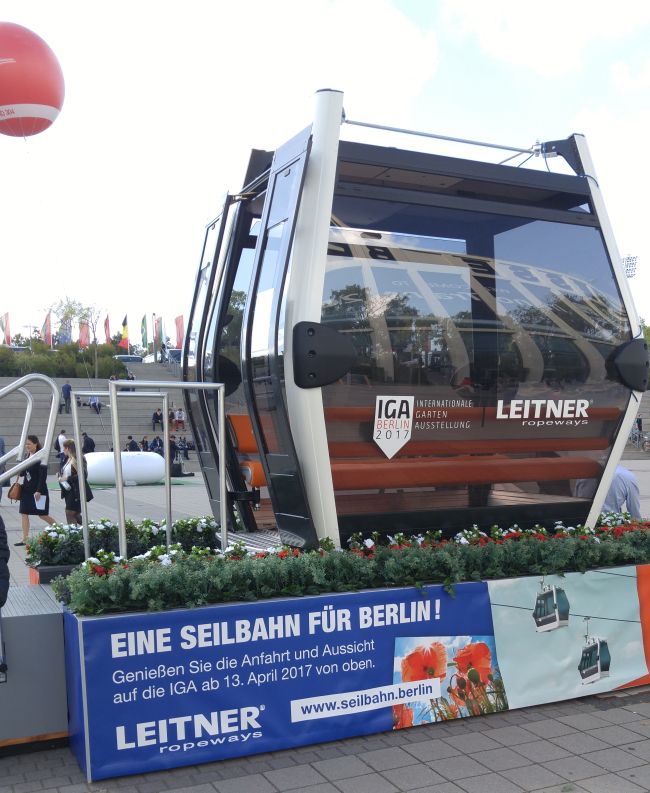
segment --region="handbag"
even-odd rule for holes
[[[16,502],[20,500],[22,492],[22,486],[17,478],[16,480],[10,487],[7,493],[7,497],[12,501]]]

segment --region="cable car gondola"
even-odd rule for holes
[[[576,524],[596,519],[618,458],[612,452],[618,434],[629,435],[647,379],[648,355],[627,280],[623,274],[585,140],[581,135],[538,145],[539,167],[515,167],[512,158],[496,163],[490,145],[476,143],[480,160],[419,151],[420,134],[401,131],[404,148],[355,140],[354,122],[345,117],[340,91],[318,91],[313,124],[272,152],[253,150],[241,191],[227,197],[220,216],[207,228],[186,335],[183,380],[225,383],[225,456],[218,460],[219,417],[215,399],[202,392],[187,392],[186,408],[214,515],[220,515],[219,473],[225,467],[229,522],[252,533],[276,526],[282,543],[314,548],[323,537],[341,545],[354,531],[417,532],[436,526],[449,535],[474,523],[529,526],[562,517]],[[560,155],[571,173],[551,172],[547,159]],[[577,493],[578,479],[592,482],[594,498]]]
[[[589,636],[588,629],[588,624],[589,618],[585,618],[587,625],[587,631],[585,635],[585,644],[578,667],[578,670],[582,678],[582,685],[593,683],[604,677],[608,677],[610,668],[611,658],[607,640],[594,636]]]
[[[541,590],[537,596],[533,615],[537,632],[545,632],[568,626],[570,605],[567,597],[563,589],[555,586],[544,586],[542,578],[541,585]]]

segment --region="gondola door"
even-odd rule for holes
[[[183,379],[188,382],[201,382],[213,379],[206,376],[206,370],[210,368],[213,351],[207,348],[206,342],[215,295],[218,287],[222,265],[221,253],[225,230],[236,199],[228,194],[220,216],[207,228],[186,335],[184,350]],[[209,409],[210,400],[214,400],[215,396],[203,391],[185,391],[186,410],[196,445],[196,449],[214,516],[220,514],[220,505],[218,481],[218,455],[217,451],[218,433],[214,418],[215,412]]]
[[[276,151],[269,177],[255,256],[251,289],[244,318],[244,333],[242,341],[242,364],[243,384],[253,429],[280,534],[283,541],[297,546],[316,545],[317,539],[289,424],[284,385],[284,317],[283,290],[288,271],[296,218],[310,146],[310,129],[305,131]],[[294,261],[294,266],[306,265]]]

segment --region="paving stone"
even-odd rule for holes
[[[313,767],[328,780],[337,780],[367,774],[373,771],[371,767],[358,758],[353,756],[344,756],[326,760],[322,760],[312,763]]]
[[[445,739],[450,746],[457,749],[460,753],[472,755],[476,752],[481,751],[501,748],[501,744],[484,733],[478,732]],[[499,728],[502,729],[510,729],[508,728]]]
[[[537,741],[523,744],[519,744],[513,747],[513,751],[536,763],[542,763],[569,756],[571,754],[560,746],[545,740],[539,740]]]
[[[561,758],[548,762],[543,763],[544,767],[571,781],[597,776],[606,772],[602,767],[579,756],[568,756],[570,757]]]
[[[434,739],[414,744],[403,745],[404,750],[420,760],[426,762],[457,755],[461,753],[455,746],[451,745],[451,742],[446,742],[442,740]]]
[[[647,793],[647,789],[636,784],[615,774],[607,774],[581,781],[580,785],[591,793]]]
[[[624,750],[618,747],[611,747],[611,748],[582,755],[583,758],[600,766],[608,771],[616,772],[642,765],[646,762],[646,759]]]
[[[359,758],[377,771],[381,771],[389,769],[413,764],[413,756],[400,747],[392,747],[383,749],[359,754]]]
[[[625,744],[618,748],[620,748],[631,753],[634,756],[642,758],[646,761],[650,761],[650,740],[642,740],[629,744]]]
[[[394,785],[378,773],[357,777],[351,779],[338,781],[337,785],[343,793],[398,793],[399,789]]]
[[[493,771],[500,771],[506,769],[518,767],[526,765],[529,761],[524,757],[516,752],[506,747],[499,746],[497,749],[472,753],[472,757]]]
[[[464,790],[468,793],[521,793],[522,788],[511,781],[496,773],[492,773],[477,777],[472,777],[460,780],[456,783]]]
[[[483,765],[472,758],[461,755],[455,757],[445,758],[428,763],[429,766],[448,780],[455,781],[466,777],[479,775],[488,773],[488,769]]]
[[[615,725],[611,725],[604,728],[589,730],[587,734],[613,745],[620,745],[636,741],[638,734],[624,727]]]
[[[220,793],[260,793],[275,793],[275,788],[265,777],[260,774],[254,774],[241,777],[224,780],[216,780],[210,790],[214,791],[215,789]]]
[[[609,744],[591,735],[581,732],[574,732],[555,738],[549,738],[551,742],[575,754],[582,754],[603,749],[609,748]]]
[[[586,789],[575,783],[571,782],[564,782],[560,784],[536,790],[534,793],[588,793]]]
[[[428,786],[425,788],[421,788],[413,791],[409,791],[409,793],[464,793],[463,789],[456,784],[451,782],[446,782],[439,785]]]
[[[615,707],[604,710],[597,711],[598,716],[604,720],[616,724],[625,724],[629,722],[639,721],[638,715],[623,707]]]
[[[489,733],[489,737],[506,746],[512,746],[521,743],[530,742],[538,736],[524,728],[517,726],[510,726],[491,730]]]
[[[624,727],[645,737],[650,739],[650,720],[646,719],[636,721],[624,723]]]
[[[327,781],[321,774],[309,765],[301,765],[292,767],[265,772],[264,776],[281,791],[286,791],[301,787],[306,787]],[[257,793],[254,788],[249,788],[248,793],[254,791]]]
[[[554,719],[544,718],[545,719],[527,723],[525,729],[539,737],[548,739],[575,732],[573,728]]]
[[[162,788],[162,790],[169,790],[174,792],[172,793],[215,793],[215,788],[210,784],[203,784],[199,785],[193,785],[181,787],[177,785]],[[250,786],[247,790],[248,793],[254,789]],[[240,793],[244,793],[244,789],[242,788]]]
[[[305,788],[301,788],[292,790],[291,793],[340,793],[340,790],[330,783],[323,783],[314,786],[310,786]],[[255,793],[253,790],[249,793]]]
[[[570,714],[572,715],[558,717],[558,721],[572,727],[575,730],[581,730],[583,731],[596,729],[600,727],[605,727],[609,726],[609,723],[603,719],[588,713]]]
[[[630,705],[624,705],[623,707],[635,713],[650,717],[650,701],[646,702],[641,702]]]
[[[645,789],[650,789],[650,764],[643,764],[645,765],[634,768],[620,771],[618,775],[632,782],[641,786]]]
[[[531,791],[546,787],[563,783],[565,780],[559,775],[542,766],[534,764],[519,768],[504,770],[500,773],[511,781],[518,785],[525,791]]]
[[[401,791],[410,791],[427,786],[432,786],[446,781],[442,776],[426,765],[420,764],[394,769],[387,770],[383,772],[383,776],[391,782]]]

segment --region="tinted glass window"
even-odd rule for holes
[[[611,448],[617,423],[629,399],[629,391],[609,375],[605,360],[630,337],[630,329],[599,231],[593,226],[343,196],[335,200],[321,319],[352,338],[358,357],[349,375],[323,389],[332,468],[340,515],[368,511],[444,513],[453,508],[574,503],[581,500],[580,482],[598,479]],[[411,433],[407,442],[389,457],[375,435],[375,411],[380,397],[413,398]],[[355,460],[364,472],[353,495],[336,472],[340,459]],[[416,485],[408,488],[407,465],[418,463]],[[384,482],[374,481],[372,471],[385,475]],[[383,459],[385,466],[369,467]]]

